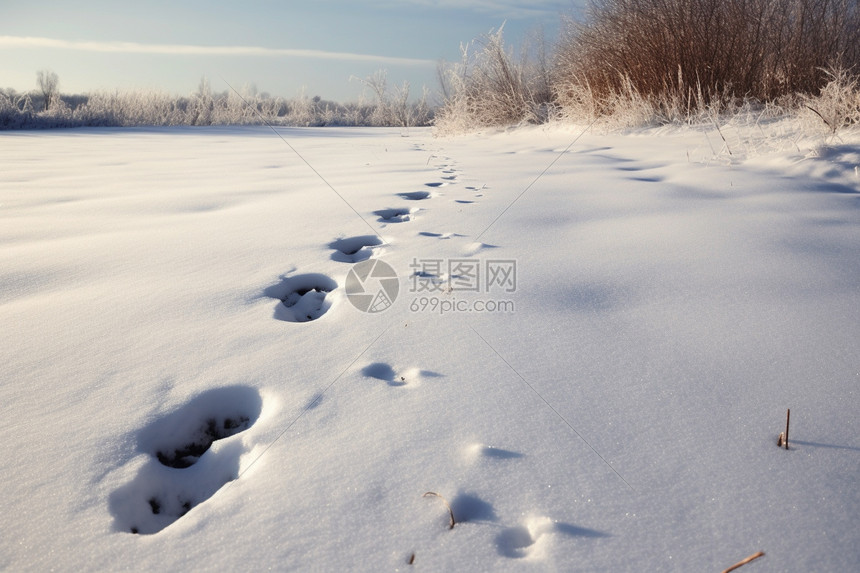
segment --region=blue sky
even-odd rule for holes
[[[223,80],[238,88],[254,84],[259,91],[289,97],[297,96],[304,87],[307,94],[340,101],[357,101],[362,85],[349,77],[364,78],[381,69],[387,70],[390,83],[409,81],[414,95],[424,86],[436,91],[436,65],[439,60],[457,61],[460,45],[505,24],[505,37],[513,44],[542,27],[549,39],[555,35],[561,14],[568,14],[583,0],[534,0],[528,3],[509,0],[333,0],[181,1],[154,0],[135,3],[101,0],[4,0],[0,6],[0,87],[26,91],[35,88],[36,70],[51,69],[58,74],[63,93],[80,93],[102,89],[155,89],[180,94],[194,92],[202,76],[208,77],[215,92],[228,89]]]

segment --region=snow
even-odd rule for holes
[[[728,149],[715,146],[720,134],[692,128],[598,135],[571,125],[437,139],[427,129],[277,129],[302,158],[267,128],[98,129],[4,133],[0,138],[0,338],[2,427],[0,570],[438,570],[719,571],[762,549],[766,556],[744,567],[750,571],[847,571],[860,569],[860,257],[860,148],[856,135],[822,145],[815,137],[758,153],[729,136]],[[359,312],[350,301],[357,288],[380,289],[384,260],[400,278],[395,301],[380,312]],[[469,284],[468,265],[477,261],[483,274],[479,293],[453,288]],[[775,446],[791,407],[790,450]],[[497,284],[490,284],[487,264],[495,264]]]

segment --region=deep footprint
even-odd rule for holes
[[[306,322],[318,319],[330,308],[330,301],[326,300],[326,295],[338,287],[334,280],[324,274],[306,274],[290,277],[281,277],[281,282],[265,289],[263,294],[267,297],[282,301],[275,307],[274,318],[288,322]]]
[[[383,209],[372,212],[379,217],[378,222],[392,223],[407,222],[411,220],[412,215],[417,209],[405,208],[390,208],[388,209]]]
[[[431,193],[426,191],[417,191],[413,192],[409,192],[399,193],[398,195],[404,199],[414,201],[427,199],[431,197]]]
[[[497,517],[493,506],[489,503],[470,493],[460,492],[456,497],[451,500],[450,506],[458,523],[482,521],[496,521]]]
[[[222,420],[215,418],[208,418],[202,426],[196,431],[188,442],[178,447],[172,447],[163,451],[159,450],[156,454],[157,458],[163,465],[180,469],[189,467],[197,462],[200,457],[209,449],[214,441],[223,439],[244,431],[250,427],[250,419],[246,416],[241,415],[236,418],[227,417]]]
[[[196,506],[212,497],[222,486],[238,477],[240,457],[249,449],[242,441],[227,439],[250,428],[259,417],[262,409],[262,398],[256,389],[243,386],[233,386],[215,389],[202,393],[180,408],[150,424],[139,432],[137,450],[149,455],[149,461],[141,467],[136,478],[110,495],[109,504],[116,530],[139,534],[153,534],[159,532],[185,515]],[[213,442],[225,440],[221,445],[213,448]]]
[[[370,258],[372,254],[371,248],[383,244],[383,242],[377,235],[364,235],[354,237],[337,239],[329,244],[328,247],[335,250],[331,257],[334,260],[339,262],[356,263]]]

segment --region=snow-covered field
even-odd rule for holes
[[[0,134],[0,409],[1,415],[0,570],[400,570],[719,571],[762,549],[767,554],[744,571],[860,571],[860,146],[848,138],[812,155],[803,143],[778,151],[728,154],[717,133],[691,129],[623,135],[585,134],[566,150],[583,129],[559,127],[435,140],[429,130],[345,129],[298,130],[257,128],[103,129]],[[776,447],[791,407],[790,450]],[[359,288],[395,301],[361,299]],[[399,280],[378,279],[386,263]],[[380,312],[361,312],[361,300]]]

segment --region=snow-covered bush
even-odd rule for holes
[[[421,99],[414,103],[410,103],[410,86],[407,81],[391,90],[388,85],[386,70],[381,70],[364,79],[358,79],[371,94],[374,103],[370,107],[371,111],[366,121],[372,126],[388,126],[407,127],[427,125],[432,115],[431,111],[427,103],[427,89],[423,91]]]
[[[545,121],[551,112],[550,80],[547,68],[540,65],[542,58],[532,58],[527,49],[521,50],[520,59],[516,58],[512,49],[504,44],[503,27],[467,45],[461,46],[462,59],[458,64],[443,65],[439,72],[445,102],[436,113],[435,124],[440,133],[456,133],[488,126],[500,126],[524,123],[539,123]]]
[[[831,135],[835,135],[840,129],[854,125],[860,125],[860,76],[841,68],[825,70],[830,80],[820,91],[818,95],[803,96],[803,109],[814,114],[818,120],[824,123]]]
[[[32,119],[35,114],[34,106],[28,94],[18,95],[13,92],[7,92],[0,90],[0,129],[16,129],[25,127]]]

